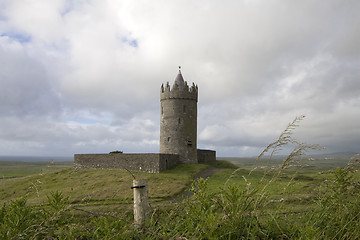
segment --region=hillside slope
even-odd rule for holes
[[[98,169],[76,170],[70,168],[64,170],[38,174],[17,178],[1,180],[0,193],[0,204],[25,196],[28,200],[28,203],[33,205],[45,203],[48,195],[53,191],[61,191],[64,195],[69,196],[72,203],[102,204],[119,203],[131,203],[133,193],[131,189],[133,178],[131,174],[125,170],[109,169]],[[168,199],[180,193],[189,187],[190,183],[196,175],[205,169],[210,167],[227,167],[223,164],[181,164],[171,169],[159,174],[136,172],[133,173],[137,179],[148,179],[150,201],[156,201]]]

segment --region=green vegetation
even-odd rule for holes
[[[123,151],[115,150],[117,151],[113,151],[108,154],[123,154]]]
[[[6,161],[0,161],[0,178],[4,179],[5,178],[9,178],[20,177],[35,174],[45,173],[62,170],[63,169],[70,168],[73,166],[73,162],[68,161],[66,162],[57,162],[53,161],[47,162],[28,162]]]
[[[231,164],[220,161],[215,163],[196,165],[182,165],[160,174],[133,173],[138,178],[147,178],[149,183],[151,210],[149,220],[144,228],[139,228],[132,225],[131,190],[132,177],[128,172],[120,170],[85,170],[77,171],[70,169],[18,178],[2,180],[7,190],[14,189],[21,192],[1,200],[6,203],[0,209],[0,239],[135,239],[292,239],[356,239],[360,233],[360,186],[359,182],[360,174],[356,165],[334,169],[311,169],[292,167],[279,172],[280,168],[270,170],[261,168],[257,170],[237,169]],[[206,180],[201,179],[197,182],[193,182],[190,189],[195,195],[177,203],[172,203],[166,200],[177,195],[188,186],[194,176],[205,169],[216,167],[220,170]],[[36,180],[43,181],[43,186],[39,183],[34,187],[31,182]],[[19,185],[27,186],[22,189]],[[3,191],[0,196],[7,193]],[[66,192],[72,187],[72,191]]]
[[[255,158],[228,158],[224,157],[222,158],[218,158],[218,160],[222,160],[227,161],[235,165],[244,169],[252,170],[254,167],[264,169],[275,168],[282,164],[284,160],[285,156],[283,157],[276,156],[271,159],[269,158],[263,158],[259,159]],[[300,158],[294,163],[297,167],[301,167],[306,169],[307,171],[311,171],[311,169],[317,170],[322,169],[327,169],[341,167],[346,167],[349,162],[349,158],[336,158],[328,159],[324,157],[315,159],[308,157],[306,158]]]
[[[0,204],[8,201],[23,197],[27,197],[27,203],[33,205],[40,204],[46,201],[47,195],[54,191],[61,191],[64,195],[69,196],[72,203],[86,204],[88,205],[124,203],[130,203],[132,198],[132,192],[131,187],[133,178],[130,173],[125,170],[109,169],[99,169],[77,170],[69,168],[59,171],[52,171],[21,177],[1,180],[0,191]],[[182,164],[163,173],[157,174],[139,172],[133,173],[137,178],[143,178],[148,179],[150,200],[158,201],[168,199],[184,191],[190,184],[195,175],[209,166],[202,164],[190,165]]]
[[[146,226],[134,226],[132,218],[132,192],[130,188],[133,178],[129,172],[121,170],[78,170],[68,169],[11,179],[3,179],[0,194],[0,201],[4,203],[0,211],[0,239],[360,239],[360,172],[359,159],[355,158],[342,168],[327,168],[316,163],[307,164],[302,157],[307,150],[320,147],[299,142],[291,137],[292,131],[301,118],[296,118],[281,135],[262,152],[258,160],[254,160],[252,166],[248,165],[238,168],[226,161],[218,161],[206,164],[184,164],[159,174],[133,172],[136,178],[148,179],[151,208]],[[273,154],[286,144],[294,144],[293,151],[281,161],[273,160]],[[188,188],[193,193],[191,197],[175,202],[170,201]],[[196,181],[191,180],[205,170],[215,170],[212,176],[205,180],[201,178]],[[261,159],[265,153],[270,153],[268,159]]]

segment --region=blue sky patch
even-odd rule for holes
[[[99,116],[87,113],[82,113],[82,116],[78,115],[79,116],[74,116],[66,118],[66,121],[69,122],[75,122],[81,124],[85,124],[90,125],[95,124],[110,125],[112,121],[113,117],[112,114],[106,113],[104,113],[100,115]]]
[[[129,45],[136,48],[138,47],[138,43],[137,40],[131,40],[130,42],[129,40]]]
[[[126,43],[130,46],[136,48],[138,47],[138,41],[135,39],[129,39],[125,37],[123,39],[122,37],[122,42],[125,43]]]
[[[31,41],[31,36],[29,35],[25,35],[17,33],[2,33],[1,32],[0,37],[6,37],[4,36],[11,38],[11,39],[21,43],[27,43]]]

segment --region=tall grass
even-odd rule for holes
[[[354,179],[354,173],[357,169],[354,165],[334,171],[331,179],[323,183],[314,201],[316,207],[307,211],[293,212],[284,212],[281,207],[272,211],[267,210],[272,207],[269,197],[269,186],[278,184],[282,172],[301,157],[305,156],[308,150],[323,149],[318,145],[314,145],[301,142],[292,137],[293,132],[304,116],[294,119],[280,135],[278,139],[267,146],[258,158],[263,157],[266,153],[270,153],[270,159],[285,146],[292,145],[293,149],[278,168],[268,170],[257,184],[252,184],[243,174],[242,177],[247,187],[240,187],[232,183],[239,173],[243,172],[241,168],[234,170],[225,182],[224,187],[217,192],[209,191],[207,180],[201,180],[193,184],[192,190],[194,194],[192,198],[186,199],[175,208],[161,214],[150,222],[150,225],[166,238],[197,239],[355,239],[360,238],[359,208],[360,204],[358,196],[360,192],[359,181]],[[289,179],[287,186],[291,185],[295,175]]]
[[[26,205],[26,199],[17,200],[3,206],[0,210],[0,239],[152,239],[300,239],[360,239],[360,185],[358,177],[358,157],[349,163],[347,167],[333,170],[325,181],[320,182],[316,190],[315,198],[310,200],[314,207],[303,211],[292,211],[282,207],[284,203],[283,191],[279,191],[280,199],[274,200],[270,191],[275,186],[280,186],[286,188],[292,184],[298,175],[286,176],[288,183],[284,184],[283,173],[298,157],[302,157],[310,149],[319,149],[319,145],[311,145],[300,142],[292,138],[292,133],[304,116],[294,119],[282,133],[277,140],[272,143],[260,154],[259,159],[268,153],[271,157],[287,144],[291,144],[295,147],[278,168],[268,170],[256,181],[250,181],[252,175],[258,172],[239,169],[233,170],[223,181],[223,186],[217,190],[209,189],[211,179],[201,179],[192,183],[191,188],[193,195],[178,203],[155,206],[149,214],[149,219],[144,228],[137,228],[132,225],[132,216],[125,214],[101,214],[83,210],[86,214],[78,217],[76,208],[72,207],[67,197],[58,192],[52,192],[42,206],[30,207]],[[244,181],[242,185],[238,185],[240,179]],[[313,181],[310,177],[306,181]]]
[[[201,179],[193,184],[191,190],[194,194],[191,198],[186,198],[182,202],[169,206],[157,206],[150,214],[150,220],[143,229],[133,227],[131,215],[91,213],[87,211],[85,215],[78,215],[65,196],[58,192],[52,192],[48,197],[48,201],[39,207],[31,207],[26,204],[26,199],[22,198],[0,208],[0,239],[358,239],[360,235],[360,201],[358,197],[360,192],[359,181],[354,178],[355,168],[345,168],[335,170],[330,178],[321,187],[316,200],[316,208],[306,212],[290,213],[282,212],[280,208],[270,212],[266,210],[272,206],[269,201],[269,195],[260,192],[261,188],[248,182],[244,189],[230,183],[220,191],[216,192],[209,191],[208,180]],[[248,181],[245,177],[243,181]]]

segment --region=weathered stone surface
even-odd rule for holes
[[[146,222],[149,209],[148,196],[148,185],[146,180],[144,179],[140,179],[138,180],[134,179],[133,181],[134,201],[134,224],[140,227],[144,226],[145,222]]]
[[[161,101],[160,139],[160,153],[169,154],[180,154],[180,162],[185,163],[197,163],[197,111],[198,89],[194,84],[190,87],[184,81],[180,71],[171,89],[169,83],[161,87],[161,91],[160,95]]]
[[[179,163],[179,156],[172,154],[74,154],[74,167],[77,169],[91,168],[110,169],[126,169],[130,171],[139,171],[153,173],[158,173],[165,170],[170,168],[175,165]]]
[[[197,150],[198,163],[206,163],[211,161],[215,161],[216,159],[216,151],[212,150],[208,150],[198,149]]]

